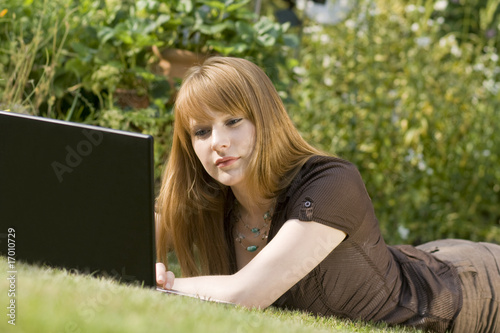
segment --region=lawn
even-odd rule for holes
[[[62,332],[66,333],[81,332],[218,332],[236,332],[240,333],[277,332],[418,332],[410,329],[389,328],[384,325],[374,325],[331,318],[318,318],[304,313],[284,311],[272,308],[262,311],[205,302],[194,299],[162,294],[154,290],[121,284],[112,280],[72,274],[68,271],[16,263],[15,298],[9,296],[10,284],[6,257],[0,257],[0,297],[4,313],[0,325],[0,332]],[[9,324],[9,301],[15,299],[15,326]]]

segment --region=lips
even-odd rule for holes
[[[215,161],[216,166],[222,168],[222,167],[226,167],[232,164],[238,160],[240,158],[236,157],[224,157],[219,159]]]

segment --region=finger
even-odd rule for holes
[[[169,271],[165,273],[166,279],[166,280],[164,288],[167,289],[172,289],[172,288],[174,284],[175,276],[173,272]]]
[[[164,264],[162,263],[156,263],[156,280],[158,285],[163,286],[167,280],[166,275],[166,268]]]

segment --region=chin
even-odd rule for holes
[[[226,186],[234,186],[241,183],[241,179],[227,178],[223,177],[225,178],[220,178],[219,177],[218,182]]]
[[[218,182],[223,185],[228,186],[234,186],[242,183],[244,178],[239,172],[235,175],[225,172],[221,172],[223,173],[216,173],[210,176],[213,178]]]
[[[218,182],[225,186],[232,187],[230,186],[235,186],[238,182],[227,181],[223,181],[219,180]]]

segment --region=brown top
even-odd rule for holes
[[[455,268],[427,253],[410,246],[391,247],[386,245],[382,237],[372,204],[358,170],[349,162],[333,157],[315,156],[306,163],[285,193],[279,196],[269,235],[269,242],[287,220],[315,221],[343,231],[347,234],[346,239],[306,276],[275,302],[275,306],[308,311],[314,314],[328,316],[333,315],[341,317],[415,326],[421,329],[443,332],[449,327],[461,308],[461,292],[457,273]],[[228,240],[234,253],[232,237],[228,233]]]

